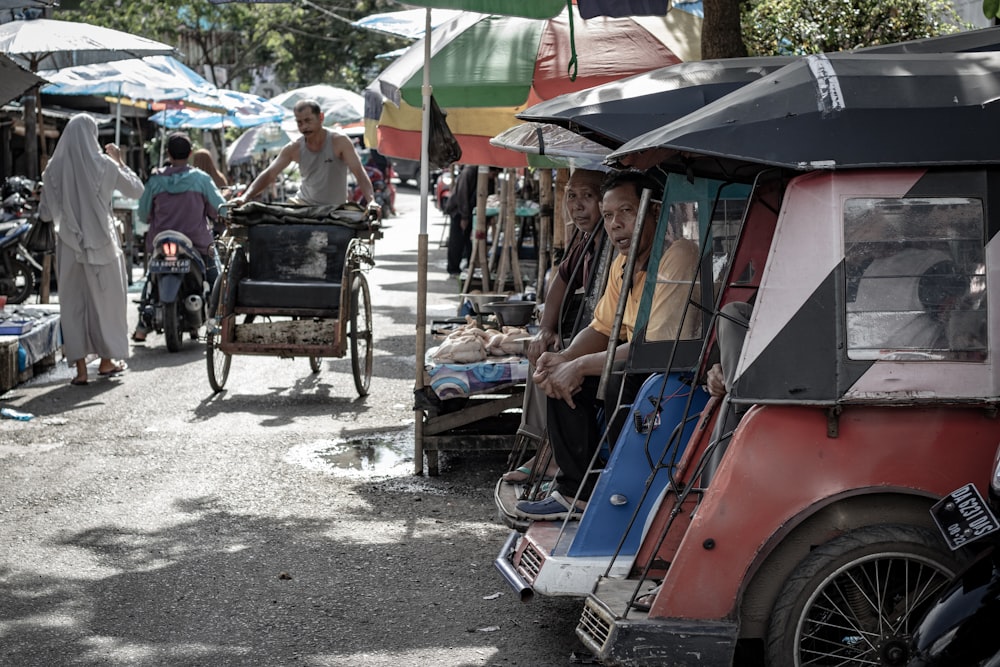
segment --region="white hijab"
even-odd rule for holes
[[[119,174],[119,168],[116,162],[102,152],[98,142],[98,128],[95,119],[87,114],[79,114],[69,121],[44,172],[40,212],[44,215],[46,211],[53,221],[60,239],[74,251],[78,261],[89,263],[106,263],[114,259],[115,253],[108,253],[109,244],[118,245],[110,218],[110,204]]]

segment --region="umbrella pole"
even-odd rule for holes
[[[121,131],[121,110],[122,88],[120,83],[117,97],[116,112],[115,140],[115,144],[119,146],[121,145],[120,137]]]
[[[424,358],[426,346],[427,257],[428,249],[427,229],[428,205],[429,163],[430,102],[431,92],[429,64],[430,60],[431,10],[429,6],[425,11],[424,63],[422,89],[422,114],[420,167],[420,222],[418,240],[418,267],[417,286],[418,292],[416,332],[416,350],[415,361],[416,375],[415,388],[418,393],[424,388]],[[415,429],[414,474],[422,476],[424,464],[423,437],[423,410],[415,407]],[[437,452],[435,451],[428,457],[428,469],[431,473],[437,469]]]

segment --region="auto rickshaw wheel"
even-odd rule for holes
[[[767,666],[772,667],[803,667],[807,665],[906,665],[909,659],[908,644],[909,634],[959,568],[959,563],[936,534],[926,528],[895,524],[863,527],[849,532],[814,549],[798,566],[779,594],[772,613],[767,638]]]
[[[369,287],[363,274],[355,273],[351,284],[350,315],[349,326],[347,334],[350,340],[352,368],[355,386],[359,396],[366,396],[369,391],[373,365],[373,347],[372,314]]]

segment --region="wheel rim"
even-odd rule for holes
[[[221,352],[218,348],[218,335],[215,333],[208,333],[207,338],[207,358],[210,383],[214,391],[218,392],[222,390],[228,378],[231,362],[231,355]]]
[[[367,283],[363,276],[357,275],[352,286],[350,328],[349,334],[351,346],[352,366],[356,388],[360,395],[366,395],[369,388],[373,362],[371,315],[371,305]]]
[[[11,259],[11,266],[13,274],[11,280],[13,288],[12,294],[8,295],[8,303],[13,304],[20,304],[27,300],[34,288],[34,275],[28,265],[16,259]]]
[[[899,552],[873,554],[847,563],[827,577],[808,600],[795,630],[796,666],[801,667],[827,665],[905,665],[907,661],[907,641],[914,626],[953,574],[930,558]]]

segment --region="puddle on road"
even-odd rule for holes
[[[311,441],[291,448],[285,457],[288,462],[335,475],[362,477],[392,476],[411,472],[413,457],[413,435],[411,430],[395,433],[376,433],[344,439]]]

